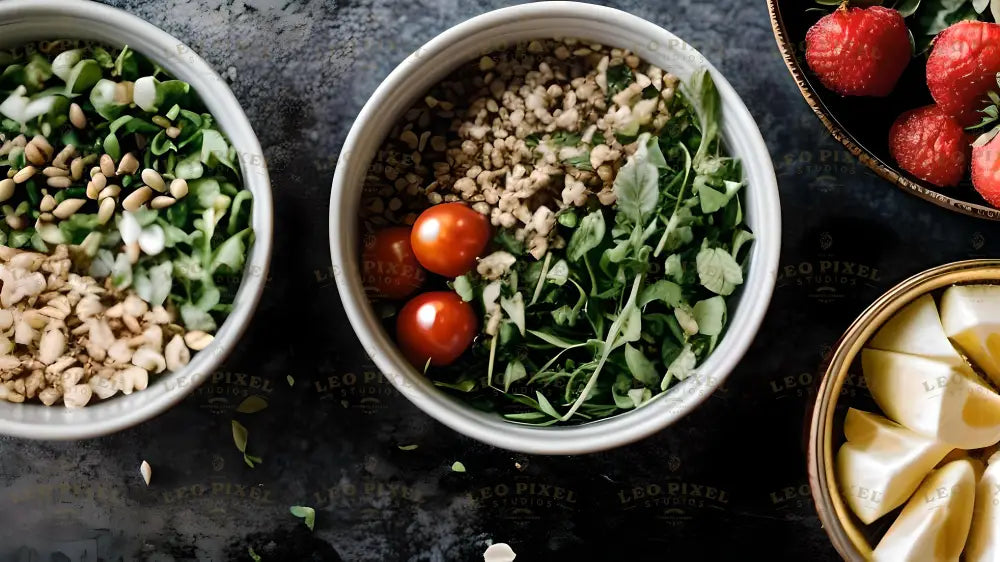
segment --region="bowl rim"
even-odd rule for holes
[[[254,231],[254,243],[249,249],[234,308],[219,327],[210,346],[194,355],[191,362],[181,370],[161,375],[144,390],[127,396],[119,395],[78,410],[58,410],[70,420],[53,424],[13,419],[0,409],[0,434],[29,439],[52,440],[86,439],[111,434],[146,421],[164,412],[182,400],[210,376],[232,351],[248,327],[262,295],[268,274],[273,234],[273,205],[269,176],[261,145],[242,107],[223,78],[191,48],[178,39],[141,18],[119,9],[96,2],[73,0],[33,0],[29,2],[0,2],[0,29],[47,16],[77,20],[92,27],[112,25],[121,35],[121,44],[138,39],[157,50],[155,55],[135,44],[136,49],[194,87],[211,115],[220,117],[220,126],[238,152],[244,185],[253,195],[251,221]],[[100,33],[82,25],[79,34],[54,32],[68,39],[93,39]],[[48,408],[38,404],[13,404],[17,408]],[[86,414],[106,410],[114,410],[98,419]],[[178,53],[178,59],[166,58],[166,53]],[[86,419],[69,419],[73,414]]]
[[[854,521],[853,514],[842,499],[836,479],[833,445],[834,418],[839,397],[847,376],[857,356],[872,337],[892,316],[921,296],[955,284],[966,284],[1000,280],[1000,259],[974,259],[949,263],[920,272],[899,283],[884,293],[859,315],[836,343],[827,368],[821,380],[812,412],[808,450],[807,468],[813,501],[822,524],[837,551],[847,560],[869,560],[873,549]]]
[[[946,195],[936,189],[908,177],[897,168],[879,158],[860,143],[839,121],[820,98],[813,84],[807,77],[794,53],[795,48],[787,33],[778,0],[767,0],[772,31],[783,60],[803,98],[831,135],[866,166],[882,178],[892,183],[898,188],[931,203],[951,211],[985,220],[1000,221],[1000,210],[989,206],[966,201]]]
[[[579,454],[611,449],[649,436],[691,411],[719,386],[746,353],[762,322],[775,285],[781,244],[780,205],[772,161],[757,126],[745,105],[725,78],[691,46],[664,29],[637,16],[616,9],[575,2],[556,1],[514,6],[491,11],[456,25],[434,37],[397,66],[379,86],[361,110],[346,139],[331,187],[330,218],[330,244],[335,276],[344,309],[361,344],[386,378],[418,408],[460,433],[500,448],[534,454]],[[758,284],[755,294],[744,294],[737,315],[744,333],[731,330],[709,359],[716,362],[711,374],[692,377],[684,395],[676,389],[673,398],[597,422],[575,426],[533,427],[511,423],[479,412],[432,387],[403,358],[377,322],[365,296],[355,262],[356,248],[350,247],[351,236],[341,236],[340,226],[352,220],[342,203],[357,195],[357,186],[347,185],[347,170],[366,125],[400,83],[419,70],[421,61],[503,23],[544,18],[582,20],[590,24],[635,31],[639,38],[656,37],[659,43],[677,45],[696,56],[699,64],[711,72],[731,118],[745,126],[751,152],[745,157],[758,162],[763,174],[753,189],[760,206],[757,223],[767,225],[766,244],[756,239],[750,274]],[[366,167],[371,155],[364,155]]]

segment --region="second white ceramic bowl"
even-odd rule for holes
[[[13,404],[0,400],[0,434],[39,439],[82,439],[119,431],[158,415],[185,397],[213,373],[236,344],[252,317],[266,281],[272,238],[272,204],[269,178],[259,142],[241,107],[223,79],[200,57],[182,42],[152,25],[123,11],[94,2],[78,0],[33,0],[21,2],[0,2],[0,47],[8,48],[37,40],[69,39],[92,40],[119,47],[126,45],[156,62],[176,77],[191,84],[238,152],[245,186],[253,195],[252,225],[256,239],[248,254],[243,278],[233,304],[233,309],[208,348],[196,354],[184,369],[156,377],[146,390],[126,396],[120,395],[73,410],[60,406],[48,407],[35,403]]]
[[[638,440],[666,427],[695,408],[722,383],[748,349],[765,314],[776,279],[781,238],[778,190],[770,156],[753,118],[730,84],[700,53],[676,36],[645,20],[615,9],[573,2],[544,2],[500,9],[471,19],[442,33],[408,57],[383,82],[364,107],[346,139],[333,182],[330,215],[330,242],[336,280],[346,312],[363,346],[386,377],[414,404],[454,430],[495,446],[534,454],[577,454],[607,449]],[[500,416],[481,412],[438,389],[406,361],[380,323],[365,294],[359,268],[359,209],[363,180],[374,154],[398,118],[434,85],[461,64],[503,46],[525,39],[575,37],[633,51],[645,60],[687,80],[698,70],[708,68],[721,94],[723,119],[722,132],[730,153],[742,160],[748,185],[744,194],[746,219],[756,236],[751,254],[749,269],[739,302],[733,307],[727,332],[716,349],[692,376],[640,409],[605,420],[568,427],[533,427],[506,422]]]

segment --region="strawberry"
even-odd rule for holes
[[[995,135],[981,146],[978,142],[972,149],[972,179],[974,187],[985,200],[995,207],[1000,207],[1000,135]]]
[[[969,139],[961,125],[952,117],[936,105],[930,105],[906,112],[899,116],[890,130],[889,141],[890,152],[902,168],[913,175],[940,187],[957,185],[963,177],[969,161]]]
[[[962,21],[947,28],[936,38],[926,66],[928,87],[936,103],[946,112],[954,116],[964,125],[972,125],[976,120],[976,111],[985,105],[985,93],[996,85],[996,76],[1000,69],[1000,24],[977,21]]]
[[[842,95],[871,96],[883,97],[889,94],[910,61],[911,47],[909,36],[903,17],[898,11],[880,6],[864,8],[848,8],[845,4],[832,13],[822,18],[807,31],[805,58],[810,68],[818,77],[824,86]]]

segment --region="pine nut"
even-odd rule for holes
[[[176,199],[172,197],[168,196],[156,196],[150,203],[150,207],[154,209],[161,209],[166,208],[176,203]]]
[[[15,173],[12,179],[16,183],[20,184],[25,182],[29,179],[34,176],[37,170],[34,166],[28,166]]]
[[[189,188],[185,179],[177,178],[172,181],[169,187],[170,194],[176,199],[180,199],[184,197],[188,194]]]
[[[129,175],[133,174],[138,170],[139,162],[132,153],[126,153],[122,158],[117,169],[118,175]]]
[[[150,168],[147,168],[142,171],[141,176],[143,182],[154,190],[162,193],[166,191],[166,186],[164,180],[158,172]]]
[[[98,222],[101,224],[106,224],[113,215],[116,207],[115,200],[114,198],[109,197],[102,200],[99,207],[98,218]]]
[[[91,181],[87,183],[86,190],[86,195],[89,199],[96,200],[100,192],[95,183],[92,179]]]
[[[202,331],[190,331],[185,333],[183,337],[185,343],[191,350],[200,351],[206,348],[212,342],[214,338],[212,335]]]
[[[44,136],[38,135],[32,138],[29,144],[35,144],[44,154],[46,159],[51,159],[54,153],[54,149]]]
[[[59,204],[52,212],[54,216],[60,219],[66,219],[73,215],[86,203],[86,199],[66,199]]]
[[[0,203],[4,202],[8,200],[14,195],[16,183],[11,179],[4,179],[0,181]]]
[[[45,212],[50,212],[56,208],[57,203],[54,197],[48,194],[47,194],[42,197],[39,206],[40,211]]]
[[[54,220],[54,216],[49,212],[43,212],[38,216],[38,221],[42,223],[51,222]],[[39,228],[38,224],[36,224],[36,230],[40,229]]]
[[[24,149],[24,154],[27,161],[37,166],[42,165],[46,163],[46,159],[42,149],[33,142],[27,145]]]
[[[172,126],[172,127],[167,128],[165,132],[166,136],[172,139],[175,139],[179,137],[181,133],[181,129]]]
[[[107,177],[103,173],[99,173],[92,177],[92,181],[97,189],[99,191],[105,188],[107,184]]]
[[[78,129],[83,129],[87,126],[87,121],[84,113],[81,107],[76,103],[72,103],[69,112],[69,118],[72,125]]]
[[[49,166],[44,168],[42,172],[45,176],[50,177],[58,177],[69,176],[69,171],[53,166]]]
[[[93,177],[98,173],[102,173],[102,169],[100,166],[96,166],[91,168],[88,175],[92,178]]]
[[[133,212],[137,210],[152,197],[152,190],[147,186],[142,186],[135,190],[122,201],[122,205],[124,209]]]
[[[101,190],[97,197],[98,201],[103,201],[103,199],[108,198],[116,199],[120,193],[120,187],[116,185],[110,185],[105,188]]]
[[[63,148],[56,156],[53,160],[53,165],[65,169],[67,166],[65,162],[76,155],[76,150],[75,146],[70,144]]]
[[[137,263],[141,250],[141,249],[137,241],[129,244],[125,248],[125,252],[131,264]],[[132,322],[135,322],[134,317],[124,315],[123,320],[127,327],[129,323],[128,319],[132,317]],[[132,330],[136,332],[141,330]]]
[[[113,160],[110,155],[105,154],[100,157],[100,170],[105,176],[110,177],[115,176],[115,164]]]
[[[84,170],[84,166],[83,159],[78,157],[73,160],[70,165],[70,174],[74,181],[78,181],[82,178]]]
[[[47,179],[47,185],[54,188],[67,188],[71,186],[72,182],[71,178],[63,176],[65,177],[51,177]]]

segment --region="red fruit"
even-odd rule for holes
[[[946,112],[954,116],[965,126],[978,122],[976,111],[985,106],[985,95],[989,90],[997,88],[997,74],[1000,70],[1000,24],[975,21],[964,21],[955,24],[945,30],[936,38],[927,62],[927,84],[936,103]]]
[[[961,180],[968,164],[969,140],[960,124],[952,117],[944,112],[937,105],[930,105],[906,112],[899,116],[890,130],[889,143],[890,152],[902,168],[917,177],[940,187],[957,185]]]
[[[1000,134],[984,145],[972,148],[972,181],[975,188],[983,198],[995,207],[1000,207]]]
[[[810,68],[819,78],[825,87],[842,95],[886,97],[892,90],[911,59],[911,45],[904,19],[898,11],[880,6],[873,6],[868,8],[841,8],[822,18],[810,28],[806,36],[806,60]]]
[[[471,344],[477,332],[478,320],[472,307],[453,292],[439,291],[420,294],[409,301],[401,310],[397,318],[397,342],[402,352],[415,367],[422,369],[429,359],[432,365],[438,366],[447,365],[455,361]]]
[[[427,275],[420,265],[411,246],[411,229],[406,227],[389,227],[380,230],[366,237],[362,255],[362,274],[364,285],[378,296],[393,299],[402,298],[414,293],[423,283]]]
[[[423,211],[414,223],[411,236],[411,244],[417,259],[423,267],[434,273],[453,278],[465,274],[476,266],[478,257],[482,255],[489,242],[491,234],[490,222],[487,218],[464,203],[455,202],[435,205]]]

